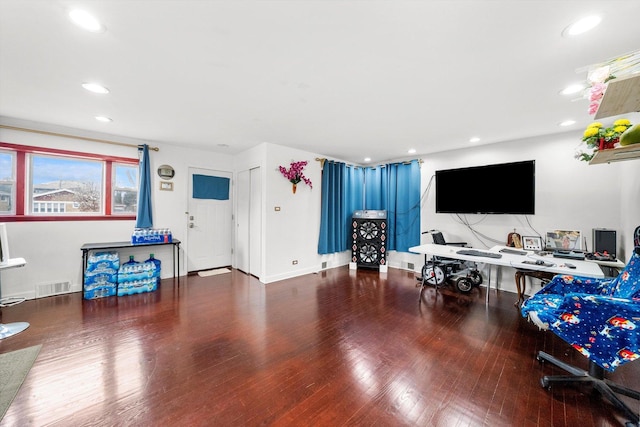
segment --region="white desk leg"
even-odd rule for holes
[[[489,265],[488,280],[488,282],[486,292],[485,304],[488,305],[489,303],[489,294],[491,287],[491,273],[492,267],[493,266]]]

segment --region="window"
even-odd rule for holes
[[[53,213],[84,214],[102,214],[104,163],[99,160],[70,158],[58,156],[34,154],[27,155],[31,164],[30,171],[31,197],[31,213],[49,215]],[[69,205],[69,209],[60,209],[61,205]],[[73,208],[74,203],[79,208]]]
[[[10,144],[0,142],[0,221],[63,220],[110,219],[134,219],[137,209],[138,177],[138,159],[131,159]]]
[[[119,213],[130,213],[137,214],[138,182],[138,166],[136,165],[115,163],[113,166],[114,168],[112,191],[112,211],[114,214]]]
[[[64,213],[66,210],[66,203],[48,202],[33,202],[33,213]]]
[[[16,187],[15,183],[16,171],[16,153],[11,151],[7,151],[0,149],[0,215],[11,215],[15,213],[15,193]]]

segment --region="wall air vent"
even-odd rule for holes
[[[71,283],[67,281],[65,282],[58,282],[43,284],[39,284],[36,289],[36,298],[39,298],[68,293],[72,292],[71,287]]]

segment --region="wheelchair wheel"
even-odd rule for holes
[[[471,280],[465,277],[461,277],[456,280],[456,288],[462,293],[469,293],[472,289],[474,285],[473,284]]]
[[[474,286],[478,286],[482,284],[483,282],[483,278],[481,274],[476,270],[469,272],[469,278]]]
[[[438,287],[442,285],[445,281],[446,277],[444,270],[439,266],[431,263],[426,263],[423,267],[422,271],[423,283],[427,283],[434,286]]]

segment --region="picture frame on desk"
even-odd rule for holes
[[[540,236],[523,236],[522,239],[523,245],[523,249],[526,250],[537,251],[541,251],[542,249],[542,240]]]

